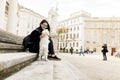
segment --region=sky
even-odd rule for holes
[[[111,17],[113,16],[120,17],[120,0],[18,0],[19,4],[38,13],[46,17],[48,16],[48,12],[52,7],[56,7],[56,4],[58,8],[59,20],[62,20],[69,17],[70,15],[71,14],[75,12],[77,12],[81,10],[87,11],[87,12],[91,13],[92,17]]]

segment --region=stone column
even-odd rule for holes
[[[0,0],[0,28],[5,30],[4,21],[5,23],[4,19],[5,20],[4,16],[5,18],[5,10],[6,0]]]
[[[15,34],[16,34],[17,24],[17,19],[18,5],[18,1],[16,0],[9,0],[10,2],[9,3],[9,7],[8,20],[7,31],[12,33]]]

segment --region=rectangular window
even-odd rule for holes
[[[77,41],[77,48],[79,44]]]
[[[79,33],[77,33],[77,38],[79,38]]]
[[[73,43],[73,47],[75,47],[75,43]]]

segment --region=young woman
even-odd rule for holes
[[[47,28],[50,33],[50,26],[48,22],[46,21],[48,20],[42,20],[40,23],[39,27],[32,31],[31,36],[31,42],[33,42],[33,44],[29,49],[30,53],[31,52],[37,53],[37,57],[36,58],[40,57],[39,56],[39,46],[40,38],[45,37],[41,35],[43,30],[42,27],[47,26],[46,30]],[[62,60],[56,56],[54,52],[54,48],[52,40],[51,39],[49,35],[50,44],[49,42],[48,51],[48,59],[53,60]]]
[[[50,41],[49,40],[49,33],[48,29],[45,29],[49,26],[42,26],[43,31],[42,32],[41,36],[40,36],[39,49],[39,58],[41,61],[44,56],[44,60],[47,61],[48,59],[47,60],[48,52],[48,46]],[[46,25],[47,25],[47,24],[46,23]]]

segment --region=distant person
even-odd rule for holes
[[[84,51],[81,45],[80,52],[80,56],[82,54],[84,57]]]
[[[71,56],[73,53],[73,47],[71,47],[70,50]]]
[[[108,44],[104,44],[102,47],[103,49],[102,50],[103,56],[103,60],[106,61],[107,59],[106,53],[108,52],[107,45]]]

